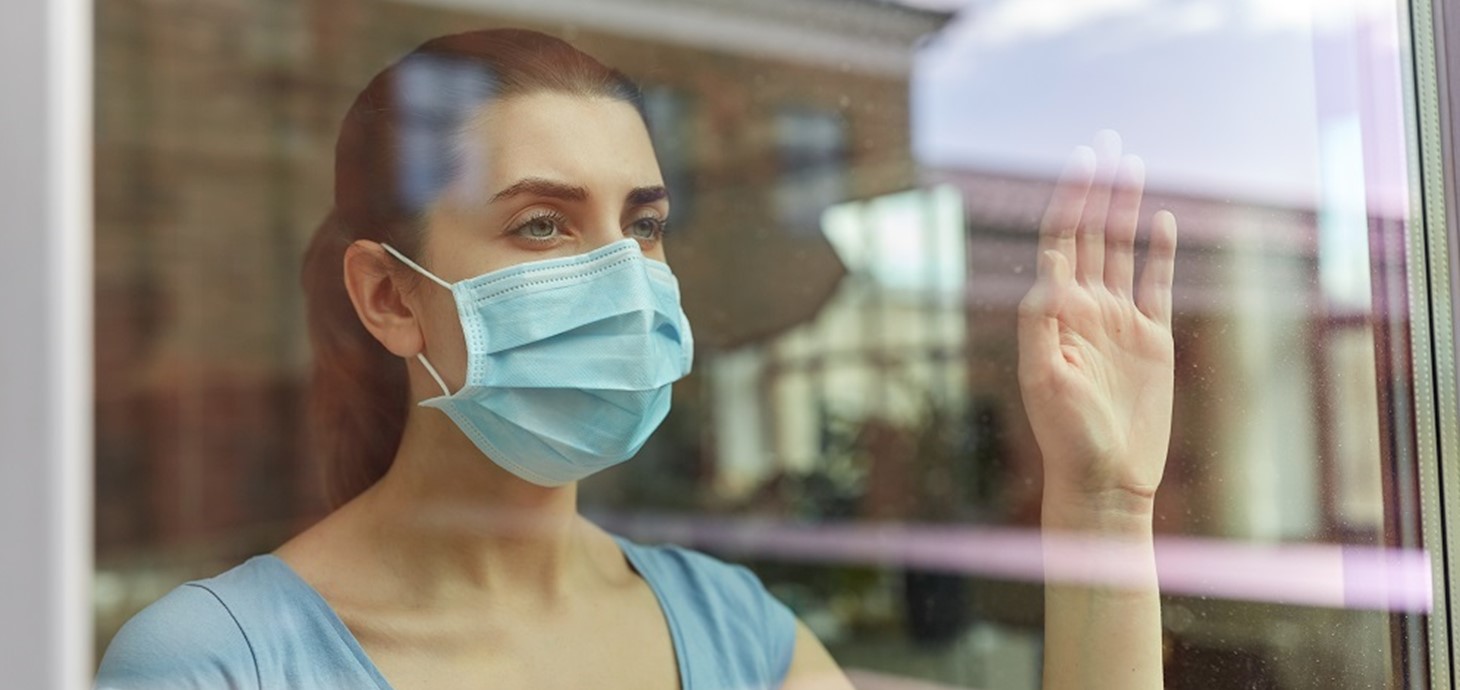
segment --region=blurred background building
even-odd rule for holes
[[[1039,581],[881,561],[833,562],[699,541],[693,525],[742,525],[747,534],[837,524],[1036,529],[1041,469],[1015,381],[1015,307],[1033,280],[1036,226],[1052,185],[1051,151],[1081,143],[1060,128],[1119,126],[1152,149],[1147,209],[1171,208],[1182,222],[1177,291],[1177,411],[1171,458],[1158,501],[1158,532],[1262,545],[1419,546],[1413,458],[1403,450],[1412,422],[1400,406],[1409,365],[1403,243],[1408,193],[1393,9],[1333,17],[1307,5],[1300,19],[1272,17],[1242,1],[1186,3],[1215,10],[1167,17],[1173,3],[1097,3],[1079,11],[1033,0],[944,4],[854,0],[418,0],[108,0],[96,3],[96,636],[99,651],[126,618],[183,580],[210,575],[279,544],[325,512],[303,404],[309,358],[298,273],[302,249],[331,202],[333,148],[339,117],[376,70],[432,36],[486,26],[523,26],[559,35],[640,81],[676,219],[668,246],[699,345],[695,374],[676,386],[673,414],[639,458],[584,483],[583,509],[634,536],[654,537],[680,521],[686,542],[750,563],[870,688],[911,677],[958,687],[1037,688],[1042,600]],[[1416,687],[1415,652],[1424,648],[1417,614],[1174,593],[1167,597],[1168,687],[1323,688]],[[1139,29],[1160,24],[1218,54],[1239,42],[1229,28],[1260,20],[1285,28],[1251,34],[1259,46],[1297,25],[1302,45],[1269,61],[1266,72],[1295,78],[1165,74]],[[1179,94],[1212,92],[1255,114],[1203,120],[1122,118],[1133,111],[1180,108]],[[1110,69],[1111,90],[1086,89],[1084,60]],[[1037,94],[1046,88],[1089,102],[1094,115]],[[1141,79],[1111,68],[1110,55],[1141,61]],[[1041,26],[1014,10],[1034,6],[1060,18]],[[1255,145],[1245,162],[1221,152]],[[1098,31],[1109,44],[1084,45]]]

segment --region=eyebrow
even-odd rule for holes
[[[570,201],[584,201],[588,195],[587,189],[581,186],[571,185],[542,178],[525,178],[496,193],[491,199],[489,203],[493,203],[503,199],[526,194],[558,198]]]
[[[533,177],[520,180],[493,195],[489,203],[521,195],[532,195],[549,197],[572,201],[585,201],[588,196],[588,191],[585,187],[568,184],[544,178]],[[626,201],[632,205],[641,205],[653,203],[668,198],[668,193],[665,187],[661,185],[635,187],[626,196]]]
[[[664,186],[660,185],[636,187],[626,196],[626,201],[631,205],[643,205],[653,203],[668,198],[668,191]]]

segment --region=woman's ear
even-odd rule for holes
[[[344,255],[344,278],[346,289],[359,319],[366,329],[389,351],[395,355],[404,358],[415,356],[424,349],[424,337],[416,312],[404,299],[408,286],[397,279],[403,272],[394,269],[392,263],[396,261],[376,242],[358,239],[347,248]]]

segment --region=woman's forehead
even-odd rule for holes
[[[548,179],[595,189],[606,186],[636,187],[660,183],[660,173],[647,129],[637,110],[631,104],[614,99],[544,92],[506,98],[486,105],[463,132],[462,167],[475,170],[474,188],[493,193],[524,178]]]

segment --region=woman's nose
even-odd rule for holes
[[[604,220],[593,223],[591,227],[584,230],[585,246],[585,251],[592,251],[621,240],[625,238],[623,231],[618,225],[616,218],[612,220]]]

